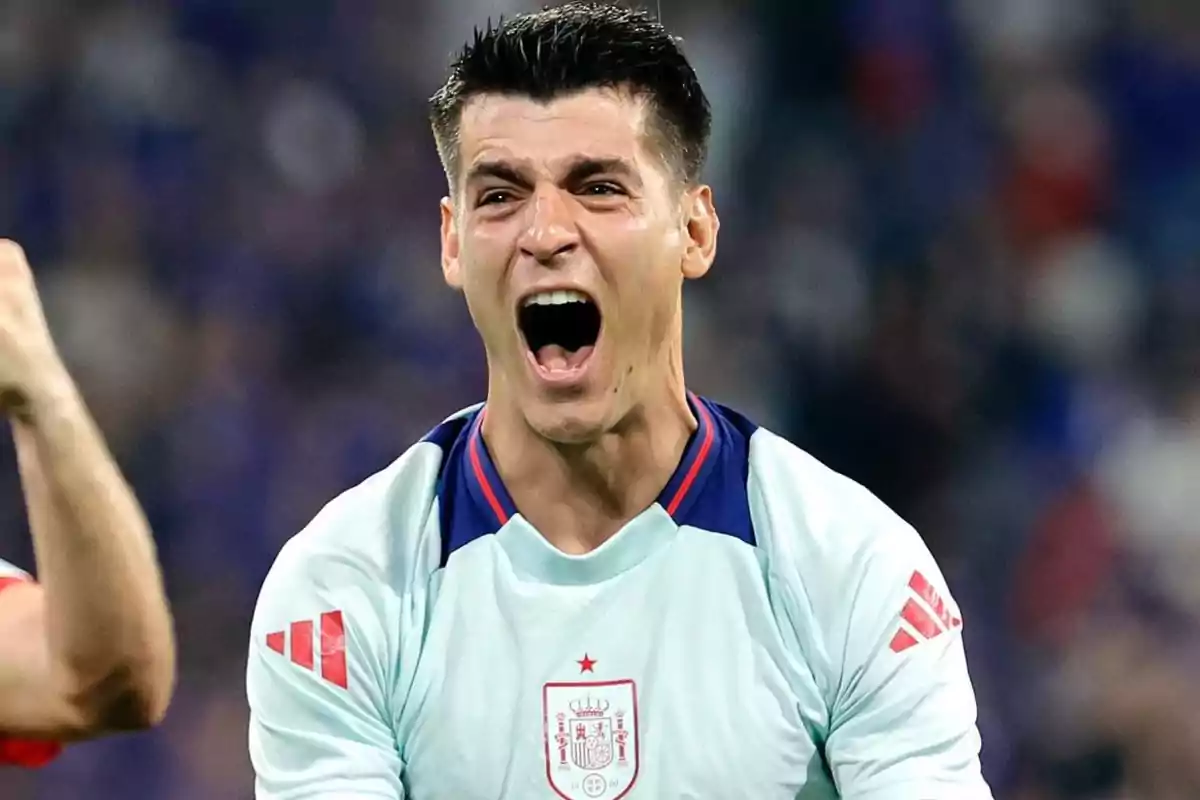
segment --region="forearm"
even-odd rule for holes
[[[121,474],[73,383],[63,374],[32,394],[21,413],[13,417],[14,437],[35,549],[39,581],[44,586],[47,636],[52,664],[61,671],[76,699],[102,717],[106,727],[139,727],[157,721],[165,711],[174,683],[175,651],[172,627],[150,529],[135,496]]]

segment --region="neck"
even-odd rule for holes
[[[614,429],[586,444],[564,445],[547,440],[531,429],[515,408],[490,401],[482,432],[501,478],[522,516],[543,534],[552,545],[568,554],[583,554],[597,548],[655,501],[674,473],[697,423],[689,405],[680,372],[679,379],[631,410]]]

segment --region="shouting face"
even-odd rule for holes
[[[713,260],[718,224],[708,186],[685,186],[671,169],[647,124],[647,104],[620,90],[591,89],[544,102],[521,96],[481,95],[465,104],[459,128],[460,170],[452,196],[442,202],[443,268],[448,284],[463,291],[486,350],[490,372],[489,403],[508,403],[540,435],[560,443],[585,443],[614,428],[637,407],[660,400],[680,359],[682,281],[704,275]]]

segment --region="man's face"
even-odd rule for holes
[[[463,110],[460,128],[460,172],[455,197],[442,202],[443,267],[448,283],[462,289],[487,351],[492,389],[510,398],[537,432],[556,442],[586,442],[617,425],[634,407],[662,394],[654,390],[669,380],[670,348],[677,348],[682,280],[707,272],[715,250],[717,221],[708,187],[687,188],[675,179],[646,135],[645,104],[623,92],[596,89],[541,103],[522,97],[486,95],[472,99]]]

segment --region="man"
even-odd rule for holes
[[[442,265],[447,283],[462,291],[485,346],[490,375],[486,404],[451,417],[392,465],[329,504],[280,554],[260,593],[249,660],[250,744],[259,798],[676,798],[918,800],[991,798],[980,772],[974,702],[956,613],[937,568],[916,533],[863,489],[732,411],[685,391],[681,349],[681,283],[704,275],[714,258],[719,224],[710,189],[699,181],[710,123],[708,103],[675,40],[645,13],[602,6],[570,5],[512,19],[475,35],[432,100],[433,129],[451,188],[441,205]]]
[[[152,726],[162,719],[173,690],[175,654],[172,626],[150,533],[139,504],[122,477],[59,356],[48,331],[30,269],[19,246],[0,239],[0,406],[11,421],[25,499],[34,540],[39,582],[6,562],[0,562],[0,763],[39,767],[57,754],[63,742]]]

